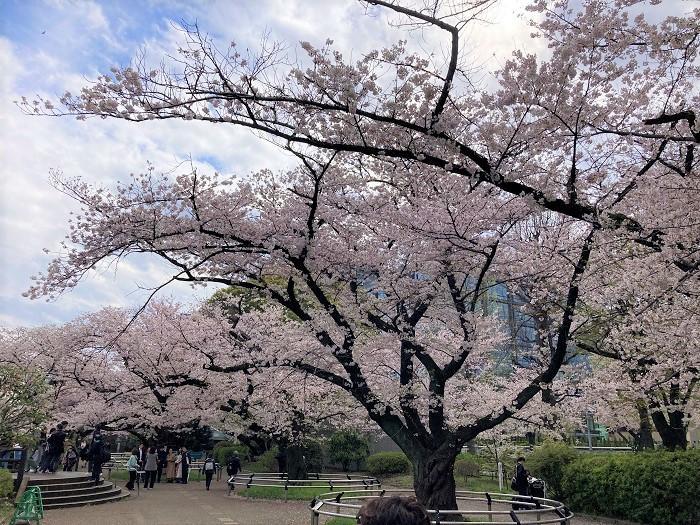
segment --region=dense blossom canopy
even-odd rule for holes
[[[173,281],[226,284],[264,297],[267,307],[237,314],[229,336],[236,342],[207,356],[206,368],[236,376],[247,366],[274,374],[287,369],[344,396],[393,438],[413,460],[418,498],[432,506],[455,507],[451,465],[462,444],[525,410],[534,416],[532,400],[555,404],[576,392],[565,369],[578,341],[616,356],[616,365],[644,390],[657,378],[668,378],[669,358],[659,357],[643,365],[644,372],[630,374],[630,360],[638,363],[644,354],[665,355],[669,333],[691,329],[679,320],[676,307],[697,299],[700,239],[696,145],[700,140],[695,110],[699,102],[700,7],[650,22],[642,0],[585,1],[575,9],[566,0],[532,2],[533,36],[549,46],[541,57],[515,51],[490,86],[473,78],[460,55],[460,30],[490,6],[488,1],[414,6],[371,0],[412,26],[432,26],[449,37],[451,54],[443,71],[403,41],[349,63],[328,40],[322,48],[302,42],[307,59],[290,65],[276,45],[257,55],[240,53],[234,44],[222,51],[196,27],[188,29],[176,63],[151,69],[145,61],[104,74],[77,95],[65,94],[59,108],[50,101],[21,102],[28,112],[121,118],[134,121],[177,118],[243,126],[264,134],[298,156],[299,168],[283,173],[259,172],[246,181],[231,181],[195,172],[168,179],[150,170],[113,190],[70,180],[59,181],[60,188],[84,204],[63,250],[29,292],[31,296],[53,296],[71,288],[100,263],[134,253],[150,253],[173,265]],[[506,370],[494,368],[493,351],[504,344],[506,321],[483,307],[490,287],[503,285],[525,299],[523,310],[537,328],[527,362],[514,360]],[[697,350],[686,344],[689,356],[672,381],[681,389],[695,385]]]

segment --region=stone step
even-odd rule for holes
[[[80,500],[76,499],[72,500],[68,500],[61,502],[43,503],[44,510],[49,510],[61,508],[78,507],[78,506],[93,505],[115,502],[125,498],[131,495],[127,492],[123,492],[118,488],[114,491],[95,494],[93,499],[86,500],[84,499]]]
[[[60,484],[75,483],[88,481],[92,478],[90,474],[85,473],[83,474],[59,475],[52,476],[48,475],[35,476],[33,479],[31,474],[29,474],[30,478],[28,482],[28,486],[44,486]]]
[[[59,496],[43,499],[44,505],[53,505],[76,502],[86,504],[91,504],[92,501],[111,497],[119,495],[122,491],[119,487],[113,488],[106,491],[90,492],[64,496]]]
[[[109,491],[115,488],[114,484],[110,482],[106,482],[95,486],[94,483],[90,483],[90,485],[85,487],[69,487],[65,485],[58,486],[47,491],[42,490],[42,497],[44,501],[50,501],[56,498],[68,496],[74,496],[86,494],[95,494]]]
[[[94,481],[88,479],[84,481],[73,482],[60,484],[56,483],[44,484],[42,480],[28,486],[35,486],[40,488],[43,494],[55,491],[69,490],[94,487],[96,486]],[[101,480],[97,486],[104,484],[104,480]]]

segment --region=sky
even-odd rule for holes
[[[67,233],[70,213],[79,211],[77,204],[51,186],[50,175],[55,172],[112,187],[131,173],[142,172],[150,161],[158,171],[169,172],[189,157],[200,170],[216,171],[227,176],[243,177],[262,168],[282,169],[293,166],[293,159],[246,130],[175,120],[137,124],[113,120],[39,117],[24,115],[13,102],[24,95],[31,99],[36,93],[56,100],[66,89],[73,92],[113,66],[126,66],[141,49],[153,60],[175,50],[182,37],[177,24],[194,22],[220,42],[235,41],[239,47],[257,48],[263,33],[288,45],[290,53],[298,53],[300,40],[321,46],[330,37],[345,56],[357,57],[372,48],[386,46],[403,37],[440,58],[448,42],[441,33],[408,34],[388,24],[386,10],[369,9],[355,0],[102,0],[0,0],[0,230],[0,326],[33,326],[63,322],[106,306],[140,306],[151,290],[172,275],[169,268],[150,256],[133,256],[91,274],[73,290],[50,302],[22,297],[31,284],[31,277],[43,271]],[[526,21],[516,16],[524,4],[522,0],[502,0],[484,22],[466,30],[463,39],[472,59],[487,70],[497,69],[514,49],[532,46]],[[159,294],[185,302],[205,300],[214,290],[182,284],[170,286]]]

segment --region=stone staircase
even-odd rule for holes
[[[128,496],[129,492],[123,492],[121,488],[116,486],[112,482],[102,480],[96,485],[90,478],[89,474],[77,472],[58,472],[52,475],[29,474],[30,478],[27,486],[38,486],[41,490],[44,509],[49,510],[59,508],[99,504],[118,501]]]

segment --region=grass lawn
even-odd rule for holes
[[[357,525],[357,521],[353,519],[335,517],[326,522],[325,521],[325,525]]]
[[[247,489],[236,488],[236,495],[257,499],[280,499],[309,501],[323,493],[331,492],[330,488],[315,488],[290,486],[285,497],[285,491],[283,487],[257,487],[253,486]],[[497,481],[487,478],[469,478],[465,484],[464,478],[456,478],[457,490],[466,490],[478,492],[488,492],[495,493],[499,492]],[[413,475],[406,474],[397,476],[382,478],[382,488],[398,488],[413,489]],[[341,525],[345,522],[339,521],[337,522],[328,522],[334,525]],[[509,493],[508,487],[504,487],[504,492]],[[335,491],[343,490],[337,487]],[[195,479],[191,476],[190,480]]]
[[[241,490],[237,486],[235,493],[241,496],[258,499],[274,499],[285,500],[285,491],[283,487],[253,487]],[[286,499],[291,500],[295,500],[310,501],[318,495],[330,491],[327,489],[321,489],[315,488],[290,486],[287,491]]]

